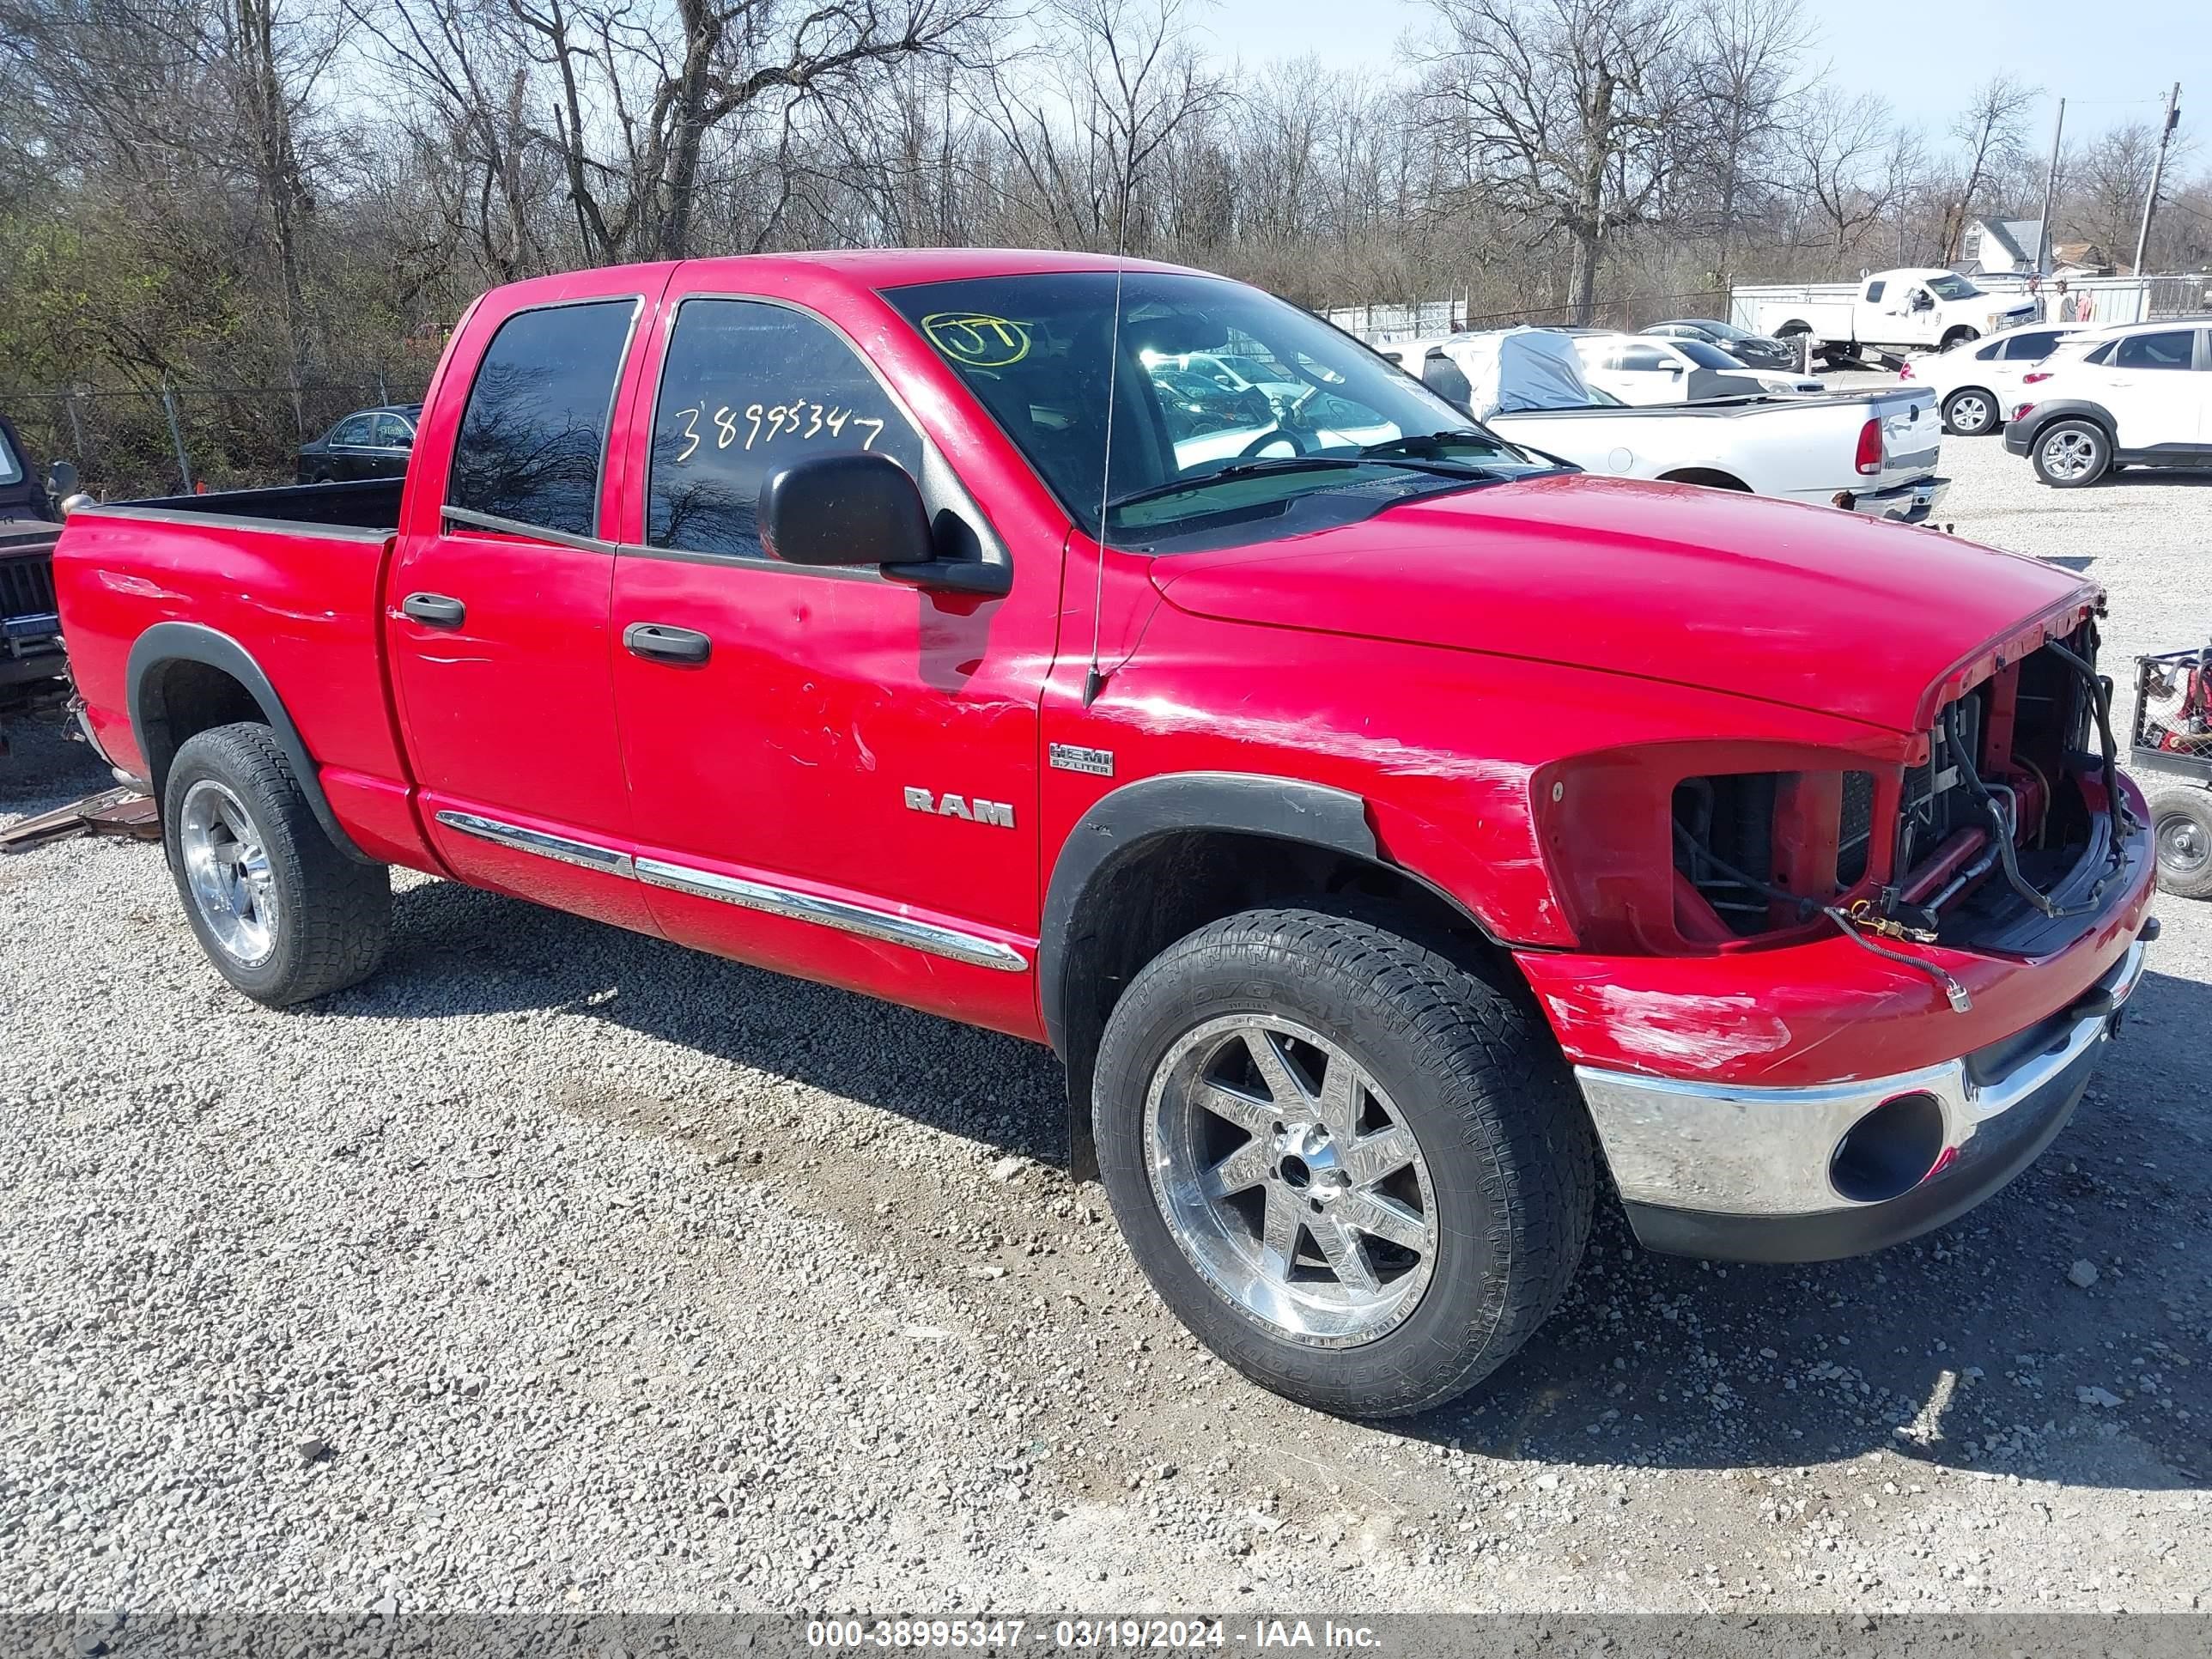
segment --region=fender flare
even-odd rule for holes
[[[154,671],[175,662],[190,661],[218,670],[240,684],[255,702],[286,758],[321,828],[338,849],[357,863],[376,863],[360,850],[337,820],[320,783],[318,767],[265,672],[236,640],[202,624],[170,621],[150,626],[133,644],[127,658],[125,701],[134,737],[148,767],[152,793],[160,799],[178,744],[169,737],[167,708]]]
[[[2116,423],[2110,412],[2100,404],[2084,398],[2063,398],[2047,403],[2036,404],[2027,423],[2026,446],[2031,449],[2048,425],[2056,421],[2070,418],[2090,420],[2102,429],[2109,443],[2117,448]]]
[[[1038,957],[1040,1006],[1048,1040],[1056,1053],[1066,1054],[1068,962],[1075,916],[1093,878],[1115,858],[1158,836],[1185,831],[1229,830],[1326,847],[1377,862],[1382,861],[1360,796],[1307,781],[1259,775],[1194,772],[1154,775],[1120,787],[1096,801],[1071,830],[1052,870],[1043,910]]]

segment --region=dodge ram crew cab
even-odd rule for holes
[[[219,973],[273,1006],[343,992],[385,954],[391,865],[425,871],[1054,1046],[1066,1065],[1075,1161],[1094,1160],[1141,1269],[1199,1336],[1263,1384],[1334,1411],[1407,1413],[1451,1397],[1500,1364],[1556,1305],[1582,1252],[1603,1166],[1647,1245],[1710,1257],[1800,1261],[1869,1250],[1946,1223],[2017,1175],[2065,1123],[2142,964],[2154,872],[2142,795],[2115,768],[2093,586],[2067,570],[1852,514],[1694,488],[1591,477],[1513,447],[1320,319],[1226,279],[1052,252],[874,252],[702,260],[586,271],[496,289],[465,316],[432,385],[405,478],[95,507],[70,518],[57,555],[62,615],[88,730],[114,766],[157,792],[183,913]],[[1273,392],[1235,455],[1187,428],[1147,367],[1209,354],[1264,363]]]

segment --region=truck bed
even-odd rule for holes
[[[381,538],[397,529],[404,480],[396,478],[275,487],[183,495],[110,504],[107,509],[155,521],[221,520],[241,528],[261,527],[295,531],[304,526],[362,532]]]

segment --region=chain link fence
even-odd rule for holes
[[[413,369],[405,376],[374,373],[367,378],[301,386],[101,388],[87,385],[0,392],[0,407],[14,421],[33,466],[66,459],[77,467],[81,488],[102,500],[287,483],[295,480],[298,448],[356,409],[420,401],[427,377]]]

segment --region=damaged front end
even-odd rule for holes
[[[1547,781],[1563,822],[1579,788],[1589,832],[1562,853],[1583,870],[1571,900],[1634,899],[1636,914],[1580,912],[1595,949],[1516,957],[1570,1059],[1633,1227],[1650,1248],[1717,1258],[1808,1261],[1879,1248],[1948,1221],[2024,1170],[2065,1123],[2143,969],[2152,887],[2152,842],[2141,797],[2118,769],[2109,684],[2096,673],[2096,625],[2085,609],[2022,632],[1944,677],[1923,700],[1918,733],[1884,753],[1722,751],[1735,766],[1697,765],[1705,745],[1670,746],[1667,760],[1579,765]],[[1666,904],[1625,850],[1636,840],[1668,853]],[[1647,804],[1663,787],[1663,830]]]
[[[2033,958],[2061,949],[2103,909],[2130,870],[2129,847],[2146,829],[2118,775],[2109,682],[2096,672],[2096,623],[2084,618],[2068,637],[2045,639],[2009,660],[1998,652],[1987,675],[1946,701],[1901,769],[1693,776],[1677,785],[1672,812],[1677,921],[1686,937],[1713,941],[1765,937],[1826,918],[1863,945],[1934,980],[1962,1012],[1972,1000],[1961,984],[1932,960],[1875,945],[1882,938]]]

